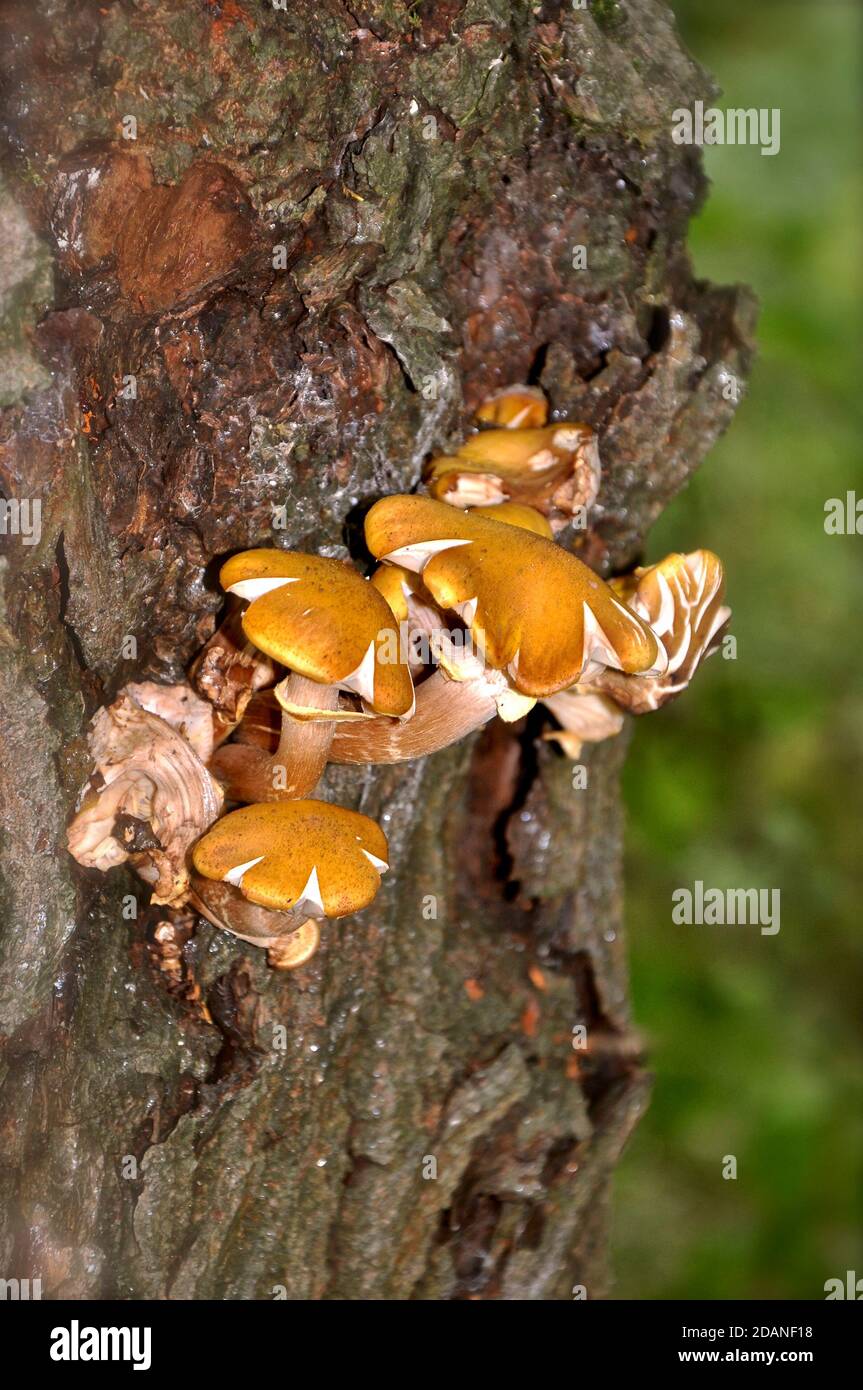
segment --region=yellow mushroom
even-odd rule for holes
[[[396,619],[400,624],[408,619],[408,604],[410,596],[422,586],[418,577],[400,566],[378,566],[370,578],[370,583],[384,598]]]
[[[381,564],[372,574],[369,582],[384,598],[405,637],[404,645],[411,674],[418,677],[441,651],[442,643],[448,632],[447,617],[434,603],[417,574],[399,565]],[[237,728],[236,738],[239,743],[253,744],[273,754],[278,744],[282,712],[274,691],[258,691],[250,701]],[[503,504],[499,507],[487,509],[489,513],[499,514],[501,518],[551,536],[546,520],[531,509],[513,504]]]
[[[501,389],[486,398],[477,410],[475,418],[481,423],[514,429],[545,426],[548,418],[548,402],[541,388],[525,385],[512,385]]]
[[[445,619],[425,589],[419,576],[398,565],[381,565],[371,575],[370,582],[384,597],[405,637],[403,646],[412,675],[418,675],[430,662],[432,653],[436,648],[438,636],[445,627]]]
[[[394,496],[375,504],[366,517],[366,541],[375,557],[418,573],[438,607],[458,614],[469,633],[475,655],[466,660],[460,680],[453,661],[418,687],[415,717],[401,728],[384,719],[337,731],[332,748],[333,761],[398,761],[435,750],[459,739],[498,712],[515,718],[533,703],[609,666],[627,672],[645,672],[665,667],[665,652],[647,625],[618,598],[610,587],[574,556],[540,535],[416,496]]]
[[[731,611],[724,603],[725,577],[721,561],[712,551],[701,549],[687,554],[671,553],[655,565],[637,569],[631,574],[611,582],[631,610],[648,623],[659,639],[667,655],[667,664],[663,671],[624,679],[619,673],[601,672],[592,684],[595,689],[608,694],[632,713],[643,713],[660,707],[685,689],[703,660],[717,649],[722,631],[730,619]]]
[[[652,670],[661,654],[652,630],[618,599],[611,587],[573,555],[543,537],[416,496],[394,496],[375,504],[366,517],[366,540],[374,556],[399,565],[422,575],[423,584],[440,608],[456,610],[485,654],[486,664],[496,670],[507,670],[519,691],[538,698],[574,683],[593,660],[631,673]]]
[[[553,530],[545,516],[533,507],[515,502],[503,502],[496,505],[480,506],[471,510],[473,515],[519,527],[532,532],[552,541],[554,537]]]
[[[194,845],[193,903],[211,922],[253,944],[270,948],[272,964],[291,969],[309,959],[317,945],[320,920],[345,917],[368,906],[377,894],[382,876],[389,866],[386,835],[374,821],[357,812],[316,800],[295,800],[246,806],[223,817]]]
[[[657,564],[611,581],[611,586],[633,611],[649,625],[662,644],[668,660],[664,670],[648,673],[625,673],[606,668],[595,673],[592,678],[543,701],[563,727],[546,737],[556,739],[570,756],[577,756],[582,741],[598,741],[621,731],[623,710],[639,715],[658,708],[685,689],[701,662],[716,649],[721,632],[730,618],[730,609],[724,605],[724,573],[720,559],[710,551],[700,550],[687,554],[670,554]]]
[[[323,770],[336,722],[364,717],[369,711],[405,719],[413,713],[413,685],[390,608],[379,591],[348,565],[332,559],[262,548],[241,553],[224,564],[219,578],[226,591],[249,602],[242,619],[244,635],[262,652],[288,668],[289,674],[275,689],[283,712],[280,742],[274,756],[236,743],[218,749],[210,765],[233,801],[276,801],[305,795],[314,788]],[[364,711],[340,709],[339,691],[349,691],[360,697]]]
[[[559,530],[581,509],[589,509],[596,497],[601,476],[596,436],[587,424],[565,421],[539,428],[504,428],[483,430],[467,439],[454,454],[433,458],[425,471],[424,479],[432,497],[456,507],[486,506],[511,501],[532,506],[547,516],[554,530]]]

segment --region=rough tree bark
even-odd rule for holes
[[[619,773],[626,737],[586,750],[588,790],[573,790],[570,764],[540,739],[541,714],[404,768],[329,770],[322,793],[380,819],[390,839],[392,870],[373,909],[326,932],[319,956],[295,976],[270,973],[261,954],[200,922],[185,947],[181,980],[160,970],[153,933],[160,917],[132,875],[87,876],[64,853],[64,829],[87,770],[87,719],[130,678],[176,679],[215,625],[217,560],[236,548],[269,543],[360,557],[357,517],[370,498],[416,486],[424,456],[458,438],[488,388],[524,379],[542,383],[557,413],[587,420],[600,431],[603,482],[590,533],[562,538],[604,573],[633,562],[654,520],[727,424],[750,359],[753,307],[747,292],[697,282],[684,249],[687,222],[705,192],[697,151],[671,143],[670,111],[714,94],[659,0],[592,0],[590,5],[463,0],[432,4],[154,0],[6,3],[4,244],[18,246],[4,279],[2,482],[6,498],[41,502],[41,538],[7,535],[2,629],[2,819],[0,1274],[43,1279],[43,1297],[100,1298],[316,1298],[567,1298],[578,1283],[594,1298],[608,1291],[604,1254],[610,1178],[649,1089],[629,1011],[621,919]],[[588,1051],[572,1049],[574,1025],[587,1026]],[[287,1051],[273,1046],[276,1024],[287,1026]]]

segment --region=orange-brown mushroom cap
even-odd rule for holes
[[[570,553],[539,535],[417,496],[393,496],[374,504],[365,522],[367,544],[376,557],[417,571],[438,605],[458,613],[483,651],[487,667],[506,671],[519,691],[538,699],[577,682],[589,663],[596,662],[631,673],[651,670],[665,664],[665,654],[649,626],[623,604],[604,581]]]
[[[407,620],[409,612],[408,596],[421,588],[421,582],[417,575],[399,566],[393,565],[381,565],[371,574],[369,582],[383,597],[398,622],[403,622]]]
[[[564,421],[540,428],[492,428],[470,436],[453,454],[432,458],[424,471],[424,480],[432,497],[455,506],[493,505],[508,500],[535,506],[561,524],[578,506],[589,507],[595,499],[599,483],[600,468],[595,433],[587,424]]]
[[[475,413],[475,418],[482,423],[510,428],[541,427],[546,424],[548,417],[548,402],[542,390],[537,387],[525,385],[512,385],[500,389],[484,400]]]
[[[472,435],[463,442],[456,451],[457,458],[480,465],[492,465],[492,470],[508,476],[524,470],[530,473],[541,473],[558,462],[571,459],[593,434],[591,428],[578,422],[563,421],[549,426],[511,430],[505,427],[484,430]]]
[[[544,515],[533,507],[515,502],[503,502],[499,504],[472,508],[473,515],[501,522],[530,531],[549,540],[553,540],[554,534],[552,528]]]
[[[255,646],[296,673],[314,681],[355,691],[378,713],[401,717],[412,712],[414,697],[409,669],[401,652],[391,610],[378,590],[346,564],[328,558],[271,549],[245,550],[227,561],[220,572],[220,581],[224,589],[250,601],[243,617],[243,630]]]
[[[249,901],[276,911],[290,911],[316,918],[338,918],[363,909],[374,899],[387,865],[388,849],[385,834],[374,821],[357,812],[316,800],[292,800],[246,806],[223,817],[198,841],[193,850],[194,869],[205,878],[234,884]]]

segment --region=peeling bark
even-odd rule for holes
[[[604,1235],[612,1170],[649,1090],[629,1011],[621,916],[619,772],[627,736],[584,750],[588,790],[573,790],[570,763],[541,739],[542,712],[411,765],[327,770],[322,794],[379,819],[390,839],[392,871],[372,910],[326,929],[318,956],[294,976],[269,972],[261,954],[201,921],[170,933],[170,970],[159,966],[164,916],[125,869],[106,877],[80,871],[64,851],[64,831],[87,771],[87,719],[128,680],[175,680],[214,631],[221,605],[214,562],[238,547],[274,543],[362,560],[358,519],[370,499],[417,485],[424,459],[458,441],[483,395],[518,379],[542,384],[557,416],[583,419],[598,431],[603,477],[590,531],[558,537],[604,574],[634,561],[649,529],[734,413],[723,386],[748,372],[755,309],[747,292],[698,283],[685,253],[686,224],[705,193],[697,152],[670,142],[670,112],[714,90],[681,46],[661,0],[608,0],[589,9],[483,0],[428,5],[291,3],[288,13],[249,3],[6,3],[0,12],[11,72],[0,119],[7,186],[0,214],[20,245],[2,294],[0,476],[5,497],[41,502],[39,543],[5,535],[0,691],[3,924],[0,939],[0,1268],[6,1277],[41,1277],[46,1297],[219,1298],[568,1298],[575,1283],[605,1294]],[[587,1026],[588,1051],[571,1047],[576,1024]],[[575,246],[587,247],[588,270],[574,268]]]

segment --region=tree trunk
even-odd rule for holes
[[[436,4],[150,0],[3,5],[11,76],[1,120],[7,159],[3,241],[19,246],[3,289],[1,477],[6,498],[5,606],[0,629],[4,918],[0,948],[0,1033],[3,1045],[0,1274],[41,1279],[46,1298],[553,1299],[608,1291],[604,1252],[611,1176],[649,1088],[629,1009],[621,916],[621,811],[617,784],[627,736],[585,750],[586,790],[547,742],[540,712],[415,764],[377,769],[329,768],[321,794],[379,819],[390,840],[392,870],[371,910],[325,929],[320,954],[296,974],[273,973],[260,952],[198,920],[177,963],[160,959],[157,910],[132,874],[87,875],[66,854],[63,835],[88,768],[87,720],[129,679],[178,680],[218,614],[217,559],[238,548],[266,543],[361,558],[358,518],[369,499],[416,487],[424,457],[459,439],[488,390],[525,379],[543,385],[558,416],[586,420],[599,431],[603,484],[589,531],[560,538],[604,574],[633,562],[654,520],[728,422],[751,355],[752,299],[695,281],[684,248],[687,222],[705,191],[697,151],[671,142],[671,111],[713,94],[659,0],[596,0],[589,6],[449,0]]]

